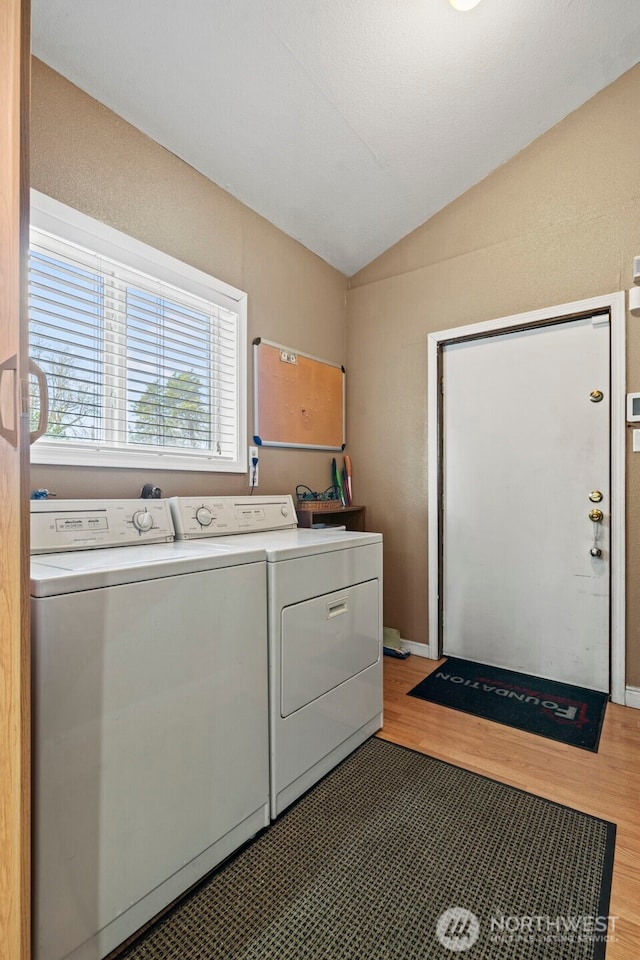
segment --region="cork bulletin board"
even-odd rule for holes
[[[341,365],[330,363],[272,342],[259,338],[254,341],[254,441],[257,445],[324,449],[341,451],[345,444],[345,371]]]

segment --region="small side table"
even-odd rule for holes
[[[299,527],[304,528],[310,528],[316,525],[321,524],[327,527],[344,525],[347,530],[359,531],[364,532],[366,528],[366,506],[351,505],[346,507],[338,506],[334,509],[308,509],[296,510],[297,514]]]

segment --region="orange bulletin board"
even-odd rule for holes
[[[342,451],[345,444],[344,414],[345,410],[345,372],[342,366],[324,361],[258,337],[254,342],[254,443],[267,446],[314,448]]]

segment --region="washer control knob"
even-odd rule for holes
[[[153,518],[151,514],[146,511],[137,511],[133,514],[132,521],[133,525],[139,532],[147,532],[153,528]]]
[[[287,517],[289,514],[289,512],[286,506],[282,506],[281,509],[281,513],[283,517]]]
[[[202,506],[196,509],[195,518],[201,527],[205,527],[209,526],[212,522],[213,516],[210,510],[206,506]]]

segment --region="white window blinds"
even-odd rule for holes
[[[32,225],[29,273],[31,354],[46,374],[49,388],[49,425],[44,437],[33,446],[41,462],[83,462],[168,468],[244,470],[244,349],[244,295],[238,291],[238,300],[216,289],[214,280],[126,237],[127,244],[153,256],[154,275],[133,267],[129,250],[121,261],[98,251],[99,236],[93,249]],[[197,275],[196,293],[158,276],[163,258],[170,264],[172,275],[183,270],[187,281]],[[201,296],[203,280],[211,285],[210,296]],[[35,402],[32,417],[38,418]]]

